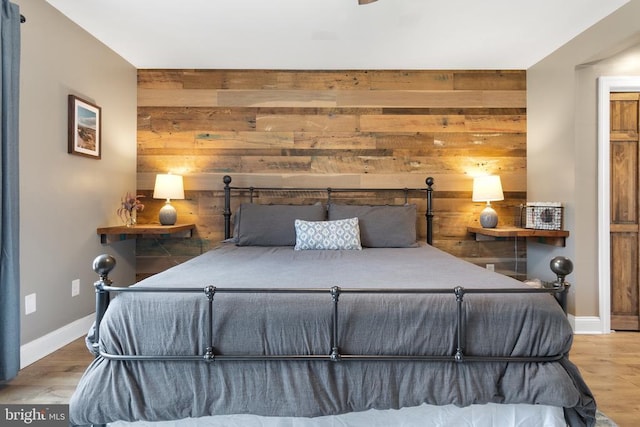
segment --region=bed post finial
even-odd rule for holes
[[[433,243],[433,214],[432,199],[434,179],[433,177],[427,177],[425,181],[427,188],[427,202],[426,217],[427,225],[426,236],[426,240],[427,244],[432,245]]]
[[[556,274],[558,283],[564,283],[566,276],[570,274],[573,270],[573,265],[572,261],[568,258],[563,256],[556,256],[551,260],[550,265],[551,270]]]
[[[230,226],[231,216],[231,210],[230,203],[231,189],[230,184],[232,180],[231,176],[227,175],[223,176],[224,188],[224,209],[223,213],[224,219],[224,233],[225,239],[229,239],[231,236],[231,230]]]
[[[108,275],[115,266],[116,264],[115,258],[107,254],[103,254],[96,257],[93,262],[92,266],[94,271],[99,275],[101,281],[111,281],[108,279]]]
[[[427,177],[425,181],[425,182],[429,189],[430,188],[433,186],[434,182],[434,178],[432,177]]]

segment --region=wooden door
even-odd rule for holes
[[[640,93],[611,93],[610,140],[610,196],[611,216],[610,233],[611,255],[611,328],[615,330],[640,330],[639,273],[639,258],[640,254],[639,227],[640,206],[639,201],[639,107]]]

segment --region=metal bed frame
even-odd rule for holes
[[[329,288],[228,288],[209,285],[197,288],[159,287],[114,287],[108,275],[115,266],[115,259],[108,255],[100,255],[93,261],[93,268],[100,278],[94,284],[96,292],[96,314],[94,339],[91,344],[96,354],[106,359],[118,361],[197,361],[209,363],[223,361],[281,361],[285,360],[324,361],[336,362],[361,360],[372,361],[412,361],[435,362],[518,362],[522,363],[558,361],[563,358],[563,354],[535,357],[501,356],[479,356],[465,353],[466,321],[464,314],[465,296],[469,294],[531,294],[548,293],[555,295],[566,314],[566,294],[570,285],[563,279],[572,272],[572,264],[567,258],[557,257],[551,262],[551,267],[558,279],[544,288],[511,288],[467,289],[458,286],[446,289],[393,289],[343,288],[336,286]],[[449,294],[456,302],[455,353],[450,355],[407,355],[347,354],[340,353],[341,344],[338,339],[340,327],[339,301],[342,294]],[[214,296],[222,293],[247,294],[327,294],[328,309],[332,310],[332,320],[326,354],[286,355],[240,354],[230,355],[216,354],[214,344],[215,338],[213,332]],[[110,301],[110,292],[163,293],[191,293],[203,295],[208,301],[208,324],[203,327],[208,345],[201,354],[189,355],[123,355],[111,354],[101,350],[99,345],[100,325]],[[230,187],[231,177],[227,175],[223,178],[225,204],[224,208],[225,238],[230,238],[231,192],[248,192],[252,203],[256,192],[297,192],[322,191],[327,193],[327,201],[331,203],[331,194],[338,192],[403,192],[406,203],[410,193],[426,193],[427,208],[426,213],[427,228],[426,241],[432,245],[432,224],[433,218],[432,199],[434,179],[430,177],[426,179],[427,188],[418,189],[341,189],[249,187]]]
[[[536,357],[496,356],[481,356],[465,353],[466,323],[464,312],[465,295],[474,294],[531,294],[548,293],[554,295],[566,314],[566,296],[570,284],[565,281],[565,276],[571,273],[573,267],[571,261],[563,257],[556,257],[551,263],[551,269],[557,276],[557,280],[540,288],[480,289],[466,289],[459,286],[447,289],[366,289],[360,288],[352,289],[335,286],[330,288],[230,288],[207,285],[199,288],[157,287],[114,287],[108,275],[117,262],[110,255],[100,255],[93,261],[93,269],[100,277],[94,284],[96,295],[96,305],[95,330],[91,345],[96,356],[115,362],[119,361],[139,363],[152,361],[212,363],[230,361],[313,361],[335,363],[354,361],[413,361],[425,363],[465,363],[490,362],[515,363],[555,362],[563,359],[564,354]],[[456,302],[455,353],[450,355],[405,355],[349,354],[342,353],[339,340],[340,322],[340,296],[346,294],[377,294],[381,296],[392,294],[435,294],[450,295]],[[244,294],[248,293],[277,294],[327,294],[327,310],[331,310],[331,321],[326,354],[290,354],[286,355],[256,354],[216,354],[213,317],[215,295],[224,293]],[[187,293],[200,294],[209,301],[206,323],[202,329],[207,346],[200,354],[186,355],[156,354],[152,355],[136,354],[110,354],[100,348],[100,324],[109,305],[111,292],[162,293]],[[331,198],[334,193],[391,192],[400,192],[408,203],[409,194],[426,194],[426,244],[433,245],[433,177],[426,178],[426,188],[378,189],[340,189],[249,187],[231,187],[231,176],[224,176],[224,222],[225,238],[231,237],[231,193],[248,194],[251,203],[258,192],[326,192],[327,203],[331,203]]]

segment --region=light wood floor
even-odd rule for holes
[[[56,404],[67,404],[82,374],[93,359],[93,355],[88,351],[83,338],[77,340],[20,371],[17,377],[8,383],[0,386],[0,403],[6,404],[15,403]]]
[[[570,356],[570,360],[578,366],[587,384],[595,396],[598,408],[621,427],[630,427],[640,425],[640,333],[632,332],[617,332],[612,334],[602,335],[576,335]]]
[[[579,368],[586,382],[594,393],[599,409],[616,422],[621,427],[640,425],[640,333],[619,332],[606,335],[576,335],[570,358]],[[20,371],[19,375],[8,384],[0,385],[0,403],[17,403],[66,404],[74,390],[75,386],[86,367],[92,360],[92,356],[88,353],[83,340],[79,339],[50,355]]]

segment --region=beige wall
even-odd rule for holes
[[[571,234],[566,247],[553,250],[536,244],[528,244],[528,275],[549,279],[553,277],[549,269],[549,260],[556,255],[566,255],[574,261],[575,271],[568,279],[573,283],[568,309],[577,316],[599,316],[598,312],[597,181],[597,151],[596,94],[598,77],[610,75],[640,75],[640,61],[630,59],[640,43],[640,0],[633,1],[586,31],[527,71],[528,104],[527,181],[528,200],[561,201],[566,203],[565,224]]]
[[[121,195],[135,189],[136,127],[136,69],[74,24],[42,0],[14,0],[28,20],[22,26],[20,117],[20,196],[21,224],[20,228],[21,288],[21,340],[23,345],[94,312],[94,282],[97,278],[91,269],[92,258],[106,251],[117,257],[118,263],[114,276],[117,280],[130,282],[134,276],[133,241],[101,247],[96,231],[97,226],[115,224],[117,220],[115,214]],[[102,107],[103,123],[102,134],[104,146],[101,161],[67,154],[67,97],[70,93],[94,102]],[[24,296],[36,292],[37,312],[24,316]],[[71,281],[81,279],[81,294],[71,298]]]

